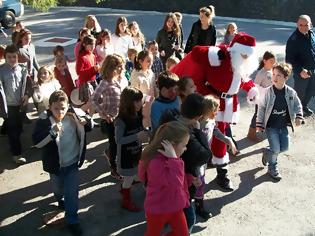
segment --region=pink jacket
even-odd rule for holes
[[[138,171],[139,176],[142,181],[147,181],[146,196],[144,204],[145,212],[152,214],[159,214],[176,212],[180,210],[189,206],[189,196],[187,184],[184,171],[184,162],[179,158],[170,158],[166,157],[159,153],[155,158],[151,160],[146,170],[145,169],[142,161],[139,162],[139,166]]]

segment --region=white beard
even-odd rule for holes
[[[246,54],[248,55],[248,58],[246,59],[242,58],[241,54],[242,53],[238,51],[234,51],[233,48],[231,48],[230,53],[231,59],[231,63],[234,75],[235,76],[236,74],[240,76],[244,82],[248,82],[250,79],[250,77],[249,77],[258,67],[258,61],[255,53],[253,53],[250,55]]]

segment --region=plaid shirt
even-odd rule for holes
[[[155,57],[153,61],[152,66],[151,68],[155,75],[155,79],[157,80],[158,79],[158,75],[163,71],[163,64],[160,58],[159,57]]]
[[[109,82],[105,80],[102,80],[98,87],[96,89],[92,97],[91,101],[94,107],[99,114],[102,119],[106,119],[108,115],[113,118],[114,118],[118,115],[120,100],[120,96],[122,91],[122,87],[118,81],[113,81]]]

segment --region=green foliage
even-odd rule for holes
[[[26,5],[28,5],[40,11],[44,11],[45,12],[49,10],[49,8],[54,7],[55,7],[60,4],[63,5],[70,5],[76,2],[76,0],[22,0],[22,2]],[[99,1],[104,1],[102,0],[96,0],[96,2]]]

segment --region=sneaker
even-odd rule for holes
[[[114,178],[120,181],[124,179],[123,178],[121,175],[119,175],[116,169],[111,169],[111,174],[110,175]]]
[[[266,165],[267,167],[268,161],[267,149],[265,148],[263,150],[262,159],[262,163],[265,167]]]
[[[25,164],[26,163],[26,159],[19,155],[20,156],[13,156],[13,161],[17,164]]]
[[[75,224],[68,224],[68,228],[71,234],[75,236],[81,236],[83,233],[82,229],[79,223]]]
[[[275,180],[279,181],[283,178],[282,177],[278,170],[276,169],[277,170],[273,170],[269,169],[268,172],[269,175]]]
[[[314,114],[314,112],[306,106],[307,107],[303,107],[303,111],[304,117],[308,117]]]

